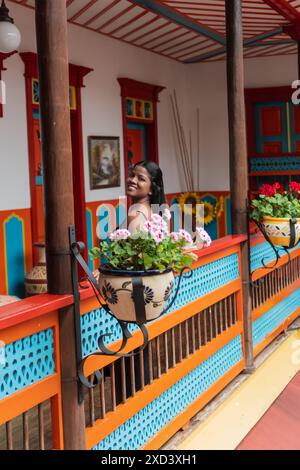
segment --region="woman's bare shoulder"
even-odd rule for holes
[[[141,204],[134,204],[133,206],[129,208],[128,213],[128,220],[132,220],[136,218],[141,216],[145,219],[143,220],[148,219],[151,217],[151,209],[149,212],[148,208]]]

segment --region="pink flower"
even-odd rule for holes
[[[161,216],[157,214],[152,214],[151,219],[151,221],[155,223],[155,224],[159,224],[159,225],[161,224],[163,220]]]
[[[156,243],[158,243],[162,242],[164,238],[164,234],[156,227],[154,227],[150,229],[149,233],[152,239],[154,239]]]
[[[212,242],[211,238],[207,232],[201,227],[197,227],[196,229],[197,233],[197,238],[198,238],[203,242],[204,246],[210,246]]]
[[[148,231],[150,231],[152,227],[152,223],[150,221],[146,221],[143,226],[143,230]]]
[[[158,243],[162,242],[163,238],[163,234],[160,232],[159,232],[155,234],[154,239],[156,242],[157,243]]]
[[[176,242],[180,241],[179,240],[179,236],[178,233],[174,232],[173,231],[170,235],[171,239]]]
[[[182,240],[186,241],[187,244],[191,244],[192,242],[192,238],[190,234],[185,230],[183,229],[182,228],[179,232],[179,238]]]
[[[129,231],[126,229],[118,229],[111,233],[109,237],[111,241],[116,241],[125,240],[131,235]]]
[[[171,219],[171,213],[169,209],[167,207],[164,212],[164,216],[166,220],[170,221]]]
[[[161,231],[165,233],[165,234],[169,233],[169,231],[168,226],[166,222],[162,220],[161,226],[160,227]]]

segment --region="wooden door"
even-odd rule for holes
[[[127,123],[127,139],[128,159],[128,163],[129,167],[134,165],[138,162],[147,159],[147,145],[146,132],[145,125],[143,124]]]
[[[273,184],[276,180],[286,187],[291,179],[297,180],[300,176],[300,110],[299,105],[294,105],[291,100],[293,90],[289,87],[280,87],[278,88],[258,89],[246,90],[247,132],[249,165],[250,187],[251,191],[257,191],[260,186],[264,183]]]

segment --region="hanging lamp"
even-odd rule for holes
[[[2,1],[0,8],[0,52],[5,53],[10,53],[14,51],[19,47],[21,40],[21,35],[19,29],[15,26],[14,21],[9,15],[9,10],[6,6],[4,0]]]

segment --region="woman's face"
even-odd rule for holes
[[[141,199],[146,197],[150,195],[151,191],[151,178],[148,172],[144,167],[140,166],[136,166],[130,171],[126,186],[126,195],[135,199]]]

